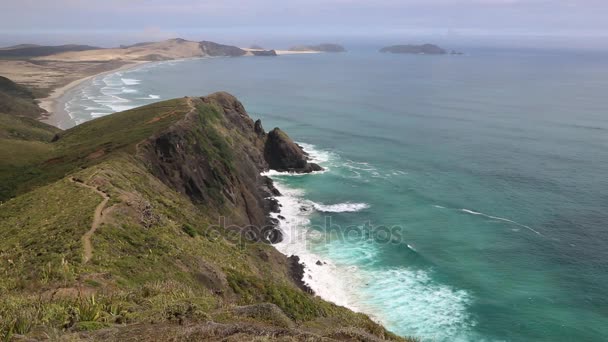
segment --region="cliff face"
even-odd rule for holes
[[[169,128],[139,145],[141,155],[154,174],[163,182],[179,192],[187,196],[195,203],[211,207],[221,216],[223,211],[227,226],[247,227],[246,233],[260,240],[277,242],[280,236],[268,214],[275,204],[268,198],[276,190],[272,185],[272,180],[259,174],[270,167],[266,157],[281,160],[292,156],[284,154],[277,156],[264,154],[264,150],[269,140],[261,127],[261,123],[254,123],[238,100],[227,93],[218,93],[205,97],[188,99],[194,109],[181,120]],[[309,166],[306,160],[302,160],[302,170]]]
[[[200,48],[204,55],[215,57],[216,56],[228,56],[232,57],[243,56],[247,52],[237,47],[220,44],[214,42],[206,41],[201,41],[199,44]]]
[[[179,192],[187,196],[195,203],[211,207],[219,214],[225,211],[226,226],[247,227],[244,233],[258,240],[276,242],[280,240],[280,232],[274,229],[275,222],[269,217],[269,213],[276,208],[276,203],[270,197],[278,192],[272,185],[272,180],[259,174],[267,169],[303,173],[321,170],[320,166],[309,162],[306,153],[285,134],[277,128],[266,135],[259,119],[256,123],[249,117],[241,103],[232,95],[225,93],[217,93],[204,97],[187,99],[194,109],[181,120],[166,130],[149,139],[138,147],[141,155],[156,177]]]

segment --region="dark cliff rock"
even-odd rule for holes
[[[278,128],[274,128],[267,136],[264,153],[266,161],[268,162],[270,168],[279,171],[284,171],[300,173],[306,173],[323,170],[320,166],[316,164],[308,162],[308,157],[304,150],[292,140],[288,135]]]
[[[277,56],[277,54],[275,50],[254,50],[250,51],[254,56]]]
[[[202,52],[209,56],[227,56],[234,57],[246,55],[246,51],[234,46],[225,45],[212,42],[208,41],[201,41],[199,44]]]
[[[312,294],[314,294],[314,292],[308,285],[304,283],[303,279],[305,274],[304,269],[304,264],[300,262],[300,257],[293,255],[288,258],[292,279],[299,288],[305,292]]]
[[[278,223],[268,215],[279,210],[277,201],[271,198],[280,194],[273,184],[271,179],[260,174],[269,169],[281,171],[306,172],[321,170],[319,166],[308,162],[306,153],[284,133],[277,128],[266,135],[259,120],[255,122],[249,117],[241,103],[232,95],[221,92],[204,97],[189,99],[195,108],[182,119],[168,129],[158,134],[139,146],[140,153],[156,177],[177,191],[188,196],[194,203],[203,204],[208,208],[213,208],[218,214],[218,224],[223,224],[227,227],[247,227],[237,229],[254,239],[272,242],[281,241],[281,233],[273,227]],[[225,222],[219,222],[219,212],[228,211],[230,215],[225,215]]]
[[[424,44],[422,45],[395,45],[382,48],[379,52],[385,53],[408,54],[421,54],[442,55],[447,53],[447,51],[443,49],[436,45],[430,44]]]

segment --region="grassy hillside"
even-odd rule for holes
[[[9,114],[22,117],[38,118],[43,112],[43,110],[39,108],[35,101],[35,97],[32,91],[22,86],[17,84],[5,77],[0,76],[0,113]]]
[[[32,338],[108,340],[148,339],[237,340],[268,339],[301,340],[400,340],[364,315],[334,305],[301,290],[294,281],[292,260],[278,253],[271,245],[245,239],[240,230],[217,227],[218,217],[246,211],[249,220],[255,218],[247,204],[256,203],[248,192],[259,176],[244,174],[250,160],[255,160],[261,155],[256,144],[261,137],[246,134],[253,125],[250,119],[230,109],[241,105],[224,96],[170,100],[94,120],[55,135],[57,131],[27,119],[0,116],[0,137],[4,139],[0,149],[0,181],[5,202],[0,205],[0,314],[0,340],[25,336]],[[193,194],[195,176],[200,173],[205,174],[201,183],[209,188]],[[170,168],[182,164],[188,165],[183,170]]]

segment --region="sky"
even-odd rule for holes
[[[459,44],[511,44],[532,45],[541,42],[548,44],[587,45],[608,44],[608,0],[188,0],[0,0],[0,45],[23,43],[59,44],[66,43],[83,43],[107,46],[178,37],[195,40],[212,40],[239,45],[257,43],[288,44],[337,40],[351,41],[362,40],[399,43],[419,42],[430,40],[455,42]]]

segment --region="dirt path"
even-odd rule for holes
[[[91,242],[91,238],[100,225],[102,220],[103,212],[108,201],[109,201],[110,197],[106,194],[95,187],[86,184],[80,181],[75,180],[74,178],[70,178],[70,181],[80,186],[85,187],[89,189],[94,191],[104,198],[102,201],[95,209],[93,222],[89,231],[83,235],[82,240],[84,252],[83,263],[87,263],[92,257],[93,249]]]

